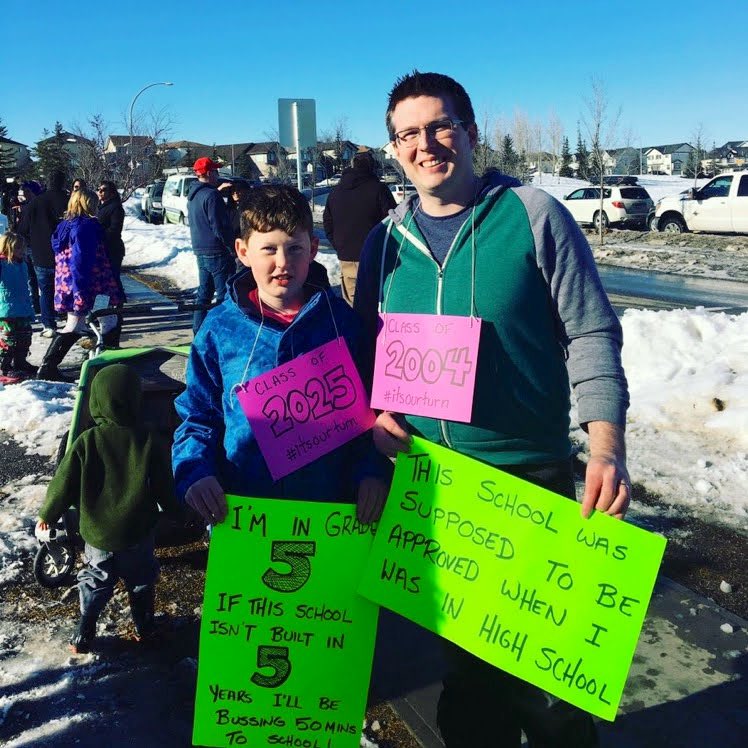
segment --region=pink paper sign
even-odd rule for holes
[[[344,339],[338,338],[244,383],[237,391],[237,396],[250,424],[273,479],[277,480],[310,463],[371,428],[376,417],[369,406],[365,389]]]
[[[377,338],[371,407],[403,413],[468,423],[471,419],[481,324],[480,318],[440,315],[389,313],[380,315],[381,326]]]

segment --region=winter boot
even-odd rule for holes
[[[132,618],[135,625],[135,637],[137,641],[152,639],[156,631],[155,622],[155,585],[149,585],[138,590],[128,592]]]
[[[70,638],[70,648],[73,653],[79,654],[89,652],[96,633],[96,617],[88,613],[83,613],[80,619]]]
[[[37,373],[37,379],[50,381],[69,382],[71,380],[62,375],[58,368],[59,365],[72,346],[79,339],[80,334],[73,332],[69,332],[60,334],[52,340],[47,350]]]
[[[26,360],[29,353],[31,342],[31,332],[29,328],[28,332],[19,335],[16,346],[13,353],[13,370],[26,377],[33,377],[37,372],[37,368],[31,364]]]

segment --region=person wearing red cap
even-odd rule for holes
[[[200,157],[195,162],[193,168],[198,179],[192,186],[188,198],[190,231],[192,248],[197,261],[199,281],[196,296],[196,305],[208,305],[214,298],[219,305],[225,296],[227,279],[235,272],[235,265],[233,249],[234,240],[227,208],[217,188],[219,165],[208,157]],[[195,311],[193,319],[193,333],[197,333],[206,315],[206,311]]]

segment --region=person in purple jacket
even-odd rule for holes
[[[104,230],[94,215],[97,198],[88,191],[78,190],[71,194],[65,219],[58,225],[52,237],[52,245],[55,256],[55,310],[67,314],[67,322],[58,335],[54,338],[45,354],[37,375],[38,379],[54,381],[67,381],[57,367],[75,342],[89,330],[85,322],[85,315],[93,309],[97,296],[103,296],[106,306],[116,306],[123,303],[122,295],[117,285],[106,253]],[[102,327],[105,345],[117,322],[117,316],[102,317]]]

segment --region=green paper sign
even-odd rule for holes
[[[616,713],[666,543],[664,538],[597,512],[585,521],[577,503],[496,469],[416,437],[410,453],[398,455],[393,483],[360,587],[361,594],[397,612],[489,662],[589,712],[612,721]]]
[[[356,522],[354,505],[227,496],[230,511],[225,521],[213,528],[207,568],[199,650],[199,663],[192,743],[203,746],[293,746],[297,748],[353,748],[359,745],[373,655],[378,609],[355,591],[372,542],[373,528]]]

